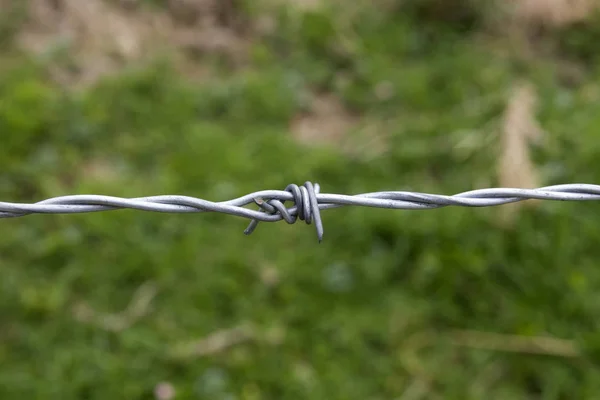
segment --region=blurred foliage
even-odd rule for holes
[[[596,69],[598,64],[598,54],[595,43],[600,39],[600,29],[597,22],[600,20],[600,13],[596,12],[593,17],[588,20],[564,28],[555,33],[559,51],[562,56],[582,62],[586,66]]]
[[[175,387],[178,399],[359,399],[424,398],[467,399],[596,399],[600,389],[598,357],[600,298],[598,204],[546,202],[537,209],[523,211],[514,230],[500,230],[494,223],[495,210],[450,208],[427,211],[398,211],[350,208],[324,211],[325,239],[318,246],[312,227],[262,223],[250,238],[241,234],[248,221],[221,215],[165,215],[123,210],[105,213],[35,216],[3,220],[0,247],[0,393],[3,398],[152,399],[155,385],[166,380]],[[94,193],[129,197],[172,193],[223,201],[259,189],[284,188],[288,183],[321,182],[323,192],[352,193],[383,190],[410,190],[449,194],[475,188],[481,182],[494,183],[495,153],[487,138],[493,137],[506,100],[506,87],[522,76],[511,59],[476,37],[478,14],[470,8],[437,20],[431,7],[441,7],[438,0],[406,11],[365,7],[357,20],[335,10],[276,13],[277,32],[254,45],[252,66],[232,74],[218,73],[206,84],[192,84],[164,62],[108,78],[83,92],[68,92],[46,78],[44,67],[26,58],[0,75],[0,199],[28,202],[65,194]],[[597,22],[573,29],[560,38],[587,67],[582,85],[566,88],[557,81],[553,60],[542,60],[526,73],[542,92],[539,119],[550,134],[535,156],[548,184],[572,182],[600,183],[597,98],[600,72],[595,66]],[[386,120],[391,140],[386,154],[370,161],[351,158],[331,148],[307,149],[295,144],[289,133],[289,119],[306,108],[311,90],[334,92],[357,114]],[[574,341],[582,353],[578,358],[476,349],[445,342],[446,331],[460,329],[528,336],[551,336]],[[98,314],[119,313],[143,283],[152,282],[159,289],[148,314],[120,332],[86,322],[72,310],[83,302]],[[248,322],[255,326],[255,339],[207,356],[178,358],[170,351],[175,346]],[[434,339],[419,345],[410,339],[428,331]],[[378,95],[376,88],[384,84],[387,96]]]

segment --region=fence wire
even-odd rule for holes
[[[531,199],[569,201],[585,201],[600,200],[600,185],[584,184],[564,184],[531,189],[495,188],[474,190],[453,195],[442,195],[403,191],[383,191],[352,195],[321,193],[319,183],[306,182],[302,187],[292,183],[283,190],[266,190],[254,192],[228,201],[215,202],[187,196],[167,195],[133,198],[124,198],[100,195],[73,195],[50,198],[33,204],[0,202],[0,218],[12,218],[25,216],[31,214],[68,214],[130,209],[155,212],[172,213],[191,213],[214,212],[237,216],[252,220],[244,232],[247,236],[255,230],[259,222],[275,222],[283,220],[292,225],[299,219],[310,225],[314,222],[319,242],[322,241],[324,231],[320,211],[345,206],[358,206],[379,208],[412,210],[431,209],[450,206],[477,207],[494,206]],[[251,204],[258,205],[258,210],[247,208]],[[286,207],[285,202],[292,202],[291,207]]]

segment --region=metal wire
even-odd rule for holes
[[[244,233],[248,235],[255,230],[259,222],[273,222],[284,220],[289,224],[293,224],[299,219],[310,225],[314,222],[319,242],[323,239],[323,228],[320,211],[345,206],[359,206],[392,209],[431,209],[450,206],[479,207],[493,206],[532,199],[568,201],[583,201],[600,200],[600,186],[589,184],[568,184],[549,186],[536,189],[522,189],[498,188],[474,190],[449,196],[405,191],[386,191],[349,195],[320,193],[320,186],[307,181],[302,187],[294,184],[289,185],[283,190],[268,190],[258,191],[229,201],[215,202],[187,196],[169,195],[133,198],[123,198],[99,195],[74,195],[51,198],[33,204],[0,202],[0,218],[22,217],[31,214],[66,214],[131,209],[156,212],[173,213],[185,213],[216,212],[250,219],[251,221]],[[258,211],[244,207],[253,203],[259,206]],[[284,203],[290,201],[294,204],[287,209]]]

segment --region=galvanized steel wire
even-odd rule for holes
[[[320,211],[345,206],[358,206],[391,209],[431,209],[450,206],[477,207],[494,206],[531,199],[569,201],[583,201],[600,200],[600,185],[584,184],[568,184],[549,186],[536,189],[495,188],[474,190],[449,196],[405,191],[384,191],[351,195],[320,193],[320,185],[307,182],[301,186],[290,184],[283,190],[265,190],[252,193],[227,201],[215,202],[187,196],[171,195],[131,198],[124,198],[100,195],[73,195],[50,198],[33,204],[21,203],[0,202],[0,218],[12,218],[35,214],[66,214],[131,209],[146,211],[169,213],[189,213],[216,212],[245,218],[252,220],[244,233],[248,235],[252,233],[260,222],[275,222],[284,220],[289,224],[295,223],[298,219],[310,225],[314,223],[319,241],[323,239],[323,228]],[[253,203],[259,206],[257,211],[245,207]],[[286,201],[292,203],[290,207],[285,206]]]

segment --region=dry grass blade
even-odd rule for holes
[[[574,341],[544,336],[527,336],[500,334],[476,331],[459,331],[450,332],[447,338],[453,345],[480,349],[509,352],[550,355],[571,358],[581,356],[581,353]]]
[[[398,354],[402,365],[412,378],[412,382],[400,398],[407,399],[433,398],[437,372],[431,369],[428,361],[422,353],[423,349],[443,344],[449,344],[457,347],[500,352],[507,352],[525,354],[534,354],[570,358],[579,358],[583,353],[574,341],[545,336],[526,336],[467,330],[452,330],[445,332],[424,331],[415,333],[404,340]],[[483,377],[499,379],[500,372],[492,366],[487,371],[480,371],[485,375],[478,377],[481,381]]]
[[[522,188],[532,188],[541,186],[537,170],[530,157],[530,144],[542,140],[543,132],[535,117],[535,110],[537,103],[537,95],[533,86],[527,82],[520,82],[513,87],[503,118],[501,130],[500,155],[497,167],[499,184],[501,187]],[[500,206],[500,223],[505,226],[511,225],[519,209],[525,206],[535,205],[536,201],[531,200],[517,203]]]
[[[121,312],[114,314],[101,314],[94,310],[87,303],[81,303],[75,306],[73,311],[75,319],[81,322],[93,324],[100,327],[105,330],[113,332],[120,332],[130,327],[136,322],[147,314],[150,310],[151,303],[157,293],[157,289],[154,284],[149,283],[145,283],[137,289],[127,307]]]
[[[414,335],[405,342],[413,355],[421,349],[440,343],[448,343],[457,346],[486,350],[530,354],[539,354],[573,358],[579,357],[583,354],[574,341],[546,336],[530,336],[503,334],[469,330],[455,330],[443,333],[425,332],[421,332]]]
[[[228,349],[233,346],[252,340],[256,338],[256,333],[254,327],[249,324],[243,324],[236,327],[229,329],[220,330],[200,339],[174,345],[168,351],[169,356],[176,359],[184,359],[202,357],[220,353]]]

